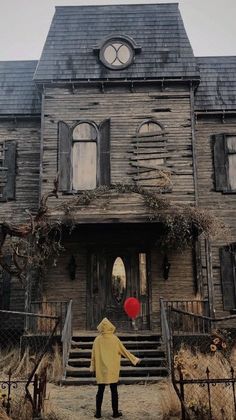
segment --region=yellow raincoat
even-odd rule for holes
[[[119,379],[120,368],[120,364],[121,356],[125,357],[130,360],[130,361],[134,366],[141,360],[136,357],[127,350],[116,335],[114,335],[115,330],[115,326],[105,317],[98,326],[97,328],[100,334],[94,341],[92,349],[92,354],[90,367],[90,371],[96,373],[96,379],[98,384],[106,384],[117,383]]]

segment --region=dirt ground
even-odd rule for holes
[[[119,385],[118,389],[119,393],[119,410],[123,412],[122,420],[146,420],[179,419],[179,416],[166,415],[170,408],[173,413],[176,412],[176,401],[165,382],[164,383],[141,385]],[[61,387],[49,384],[47,389],[48,399],[47,403],[48,409],[57,412],[63,420],[88,420],[94,418],[95,408],[95,404],[96,386],[81,386],[77,387],[73,386],[65,387]],[[102,419],[112,419],[111,400],[109,387],[105,388],[102,410]]]

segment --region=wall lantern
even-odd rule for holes
[[[70,279],[73,280],[75,279],[76,275],[76,269],[77,267],[75,259],[73,255],[72,255],[68,264],[67,267],[69,274]]]
[[[163,277],[166,281],[169,277],[169,273],[171,265],[168,259],[168,256],[166,255],[164,255],[162,267],[163,271]]]

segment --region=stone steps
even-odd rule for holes
[[[131,365],[129,361],[123,358],[121,360],[120,383],[125,384],[158,382],[168,375],[168,372],[166,366],[165,354],[160,340],[160,336],[146,333],[144,334],[127,334],[119,334],[119,337],[126,348],[136,356],[141,358],[141,363],[137,366]],[[91,373],[89,369],[92,345],[97,334],[91,333],[90,336],[87,332],[86,335],[77,335],[72,337],[71,347],[65,376],[62,381],[62,385],[87,385],[96,383],[95,377]]]

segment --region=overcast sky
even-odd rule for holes
[[[54,12],[55,5],[60,5],[125,4],[160,3],[171,3],[176,1],[166,0],[150,0],[148,1],[140,0],[36,0],[0,0],[0,60],[39,59]],[[211,55],[236,55],[236,0],[179,0],[179,5],[187,32],[195,54],[196,56]]]

